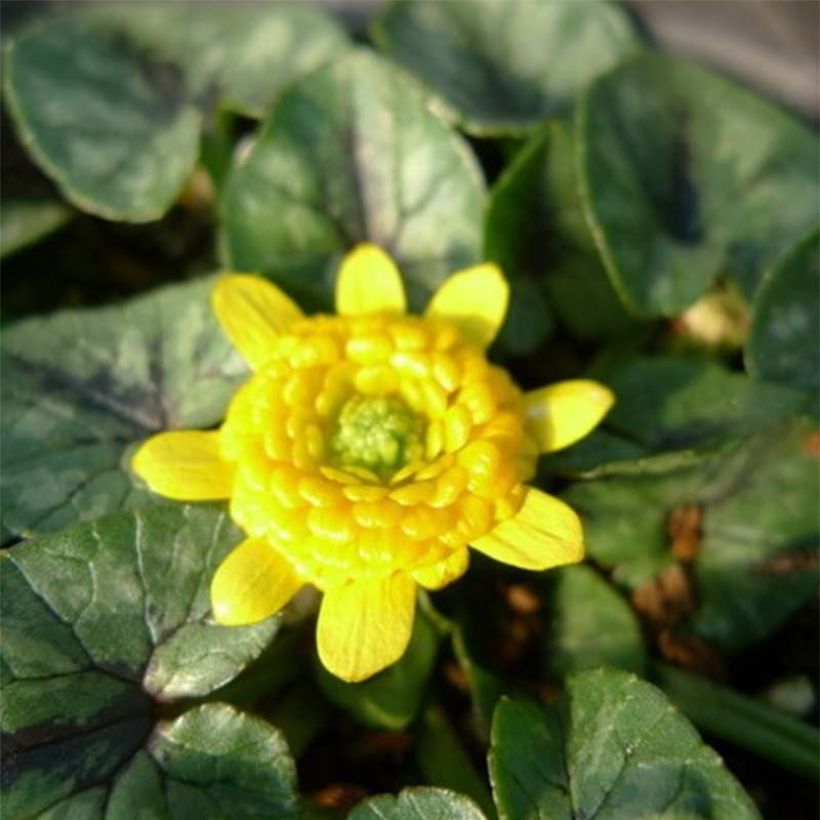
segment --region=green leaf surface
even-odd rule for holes
[[[351,46],[343,29],[317,8],[285,2],[269,2],[195,5],[142,2],[138,5],[125,3],[103,5],[86,12],[88,16],[126,34],[156,56],[172,63],[182,72],[189,94],[203,105],[211,105],[215,99],[223,106],[249,116],[261,117],[284,87],[299,77],[309,73],[342,54]]]
[[[746,298],[751,300],[762,273],[780,253],[817,224],[818,179],[818,139],[809,129],[776,107],[715,74],[674,57],[646,52],[595,81],[582,99],[576,123],[584,204],[613,284],[625,302],[638,313],[651,316],[672,315],[688,306],[704,293],[719,273],[736,280]]]
[[[423,787],[404,789],[398,796],[384,795],[371,798],[358,805],[349,815],[349,820],[485,820],[484,816],[477,806],[468,798],[446,789]]]
[[[48,200],[18,200],[3,200],[0,209],[0,257],[6,257],[40,241],[66,224],[72,217],[72,210],[58,201]]]
[[[417,764],[426,783],[469,796],[483,811],[490,820],[496,819],[495,807],[484,777],[478,773],[467,750],[449,721],[443,707],[434,702],[426,708],[420,721],[417,734],[416,755]]]
[[[317,682],[325,695],[334,703],[351,714],[366,725],[392,730],[404,729],[418,713],[432,671],[439,644],[439,634],[420,606],[416,612],[413,631],[407,650],[399,661],[371,679],[358,683],[347,683],[334,676],[320,664],[316,665]]]
[[[702,506],[700,550],[694,565],[695,591],[699,605],[690,625],[701,637],[728,651],[737,651],[770,635],[798,608],[816,592],[818,528],[816,504],[820,489],[816,458],[805,445],[814,428],[806,422],[785,430],[781,426],[689,467],[662,475],[613,477],[576,484],[563,496],[582,516],[588,550],[595,560],[614,571],[615,581],[633,589],[672,560],[665,521],[672,510],[685,503]]]
[[[744,375],[731,372],[722,365],[705,360],[658,356],[634,358],[603,363],[591,371],[591,375],[611,388],[616,395],[616,403],[605,419],[602,428],[572,448],[548,460],[561,472],[590,475],[621,472],[661,472],[696,462],[703,451],[724,446],[733,439],[749,435],[790,418],[806,404],[805,396],[793,389],[752,379]]]
[[[128,473],[127,462],[135,444],[158,430],[180,427],[208,427],[219,421],[246,368],[228,343],[213,317],[208,298],[214,281],[206,279],[187,285],[168,287],[125,304],[94,310],[72,310],[17,323],[2,333],[2,352],[2,512],[3,522],[11,533],[28,536],[52,531],[77,521],[153,502],[152,496]]]
[[[786,254],[769,273],[760,288],[754,301],[751,330],[745,353],[745,359],[749,372],[755,377],[786,384],[795,388],[810,391],[816,402],[820,381],[820,233],[815,231]]]
[[[279,100],[247,156],[234,165],[221,203],[223,248],[229,265],[236,269],[271,274],[294,290],[318,299],[325,307],[330,303],[336,269],[343,254],[360,241],[371,241],[389,251],[416,290],[416,303],[450,272],[480,260],[480,219],[484,202],[484,189],[480,171],[466,144],[429,110],[414,83],[391,64],[366,51],[358,51],[292,85]]]
[[[636,46],[637,39],[627,16],[616,6],[600,2],[564,3],[547,0],[476,0],[468,3],[432,3],[421,0],[393,0],[373,24],[372,35],[381,49],[424,80],[437,94],[446,110],[469,132],[485,135],[519,134],[567,110],[580,90],[593,78],[614,65]]]
[[[607,665],[639,673],[643,672],[646,662],[646,650],[641,628],[631,608],[615,588],[589,566],[574,566],[560,569],[550,581],[555,586],[548,598],[550,605],[545,648],[547,666],[555,674],[561,676],[586,669]]]
[[[46,20],[14,37],[6,47],[4,74],[6,101],[22,142],[40,167],[56,182],[67,199],[81,209],[109,219],[142,222],[159,218],[171,206],[197,160],[201,114],[188,100],[177,72],[153,59],[117,33],[79,18],[60,17]]]
[[[591,233],[581,211],[573,158],[572,133],[566,126],[555,123],[536,134],[518,152],[492,188],[485,220],[484,254],[487,259],[498,262],[512,284],[511,307],[500,337],[507,347],[516,354],[532,352],[542,343],[552,328],[550,305],[573,334],[585,339],[596,339],[628,330],[634,323],[621,305],[603,268]]]
[[[503,700],[496,709],[489,763],[495,798],[502,820],[594,818],[708,818],[712,820],[743,820],[760,817],[753,803],[723,765],[719,756],[703,743],[691,724],[679,714],[657,688],[619,670],[604,669],[580,673],[569,680],[565,696],[557,703],[544,708],[525,701]]]
[[[160,817],[183,817],[184,792],[207,807],[241,796],[236,789],[248,785],[248,806],[279,789],[281,800],[293,782],[284,744],[274,732],[224,707],[210,707],[184,716],[174,723],[155,726],[158,703],[204,696],[231,680],[268,645],[279,623],[276,619],[238,629],[211,623],[209,587],[214,570],[241,536],[222,511],[208,506],[186,507],[177,505],[112,516],[12,548],[0,565],[3,636],[0,660],[4,707],[1,717],[6,758],[3,771],[4,808],[14,817],[38,816],[49,807],[58,814],[83,804],[91,817],[102,817],[106,800],[113,817],[131,817],[135,806],[154,808]],[[274,753],[283,759],[265,775],[262,759],[248,768],[240,761]],[[223,816],[210,810],[202,816]]]

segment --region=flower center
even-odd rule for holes
[[[338,467],[362,467],[377,473],[380,478],[385,478],[410,463],[420,460],[423,455],[424,422],[421,416],[415,412],[400,398],[393,396],[367,397],[356,394],[344,404],[338,417],[336,428],[331,439],[331,450]]]

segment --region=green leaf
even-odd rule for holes
[[[805,404],[805,397],[797,391],[779,385],[762,382],[729,371],[721,365],[704,360],[672,357],[636,357],[625,361],[606,362],[593,369],[591,375],[609,386],[616,394],[616,403],[604,421],[603,427],[572,448],[551,458],[547,463],[560,472],[591,476],[622,472],[661,472],[698,462],[700,451],[725,446],[729,441],[777,424],[790,417]]]
[[[451,789],[469,796],[483,811],[492,820],[496,817],[494,805],[484,777],[480,776],[473,763],[469,754],[451,725],[442,706],[433,702],[424,711],[417,733],[416,756],[417,763],[425,782],[435,786]]]
[[[247,803],[287,792],[292,787],[292,766],[277,733],[224,707],[206,707],[169,725],[154,726],[159,703],[207,695],[233,678],[268,645],[278,626],[277,618],[242,628],[220,627],[210,621],[209,584],[216,567],[241,536],[223,512],[208,506],[188,507],[176,505],[109,517],[14,547],[3,559],[0,573],[3,634],[0,667],[3,690],[2,728],[5,742],[4,809],[12,816],[37,816],[51,806],[54,812],[83,804],[91,817],[102,817],[106,794],[119,813],[105,817],[131,817],[135,806],[156,808],[160,816],[183,817],[183,793],[207,808],[228,798],[238,800],[232,785],[249,789]],[[260,770],[273,753],[282,758],[266,775]],[[238,763],[263,754],[268,757],[249,766]]]
[[[806,447],[806,438],[812,434],[812,426],[803,422],[788,429],[776,428],[692,466],[662,475],[616,477],[576,484],[563,497],[582,515],[588,551],[596,561],[614,570],[614,579],[630,588],[638,585],[672,560],[666,526],[668,514],[679,505],[694,504],[702,507],[700,548],[694,567],[698,608],[690,625],[701,637],[728,651],[737,651],[770,635],[815,592],[817,580],[816,556],[818,533],[816,502],[820,489],[816,458]]]
[[[696,580],[700,604],[691,625],[699,635],[726,649],[737,651],[772,634],[791,614],[816,593],[818,577],[817,560],[820,543],[820,525],[817,514],[817,500],[820,496],[820,475],[817,458],[807,446],[807,439],[815,433],[812,425],[800,424],[776,443],[745,476],[744,484],[736,492],[713,499],[703,523],[703,539],[696,567]]]
[[[780,253],[817,224],[818,170],[818,141],[809,129],[774,106],[714,74],[676,58],[648,52],[625,63],[593,83],[581,101],[576,124],[584,205],[612,281],[624,301],[639,313],[651,316],[676,314],[702,295],[719,273],[736,280],[746,298],[751,299],[761,275]]]
[[[415,84],[400,71],[371,53],[359,50],[291,86],[279,100],[248,155],[235,165],[222,197],[222,245],[231,268],[270,273],[293,288],[329,304],[335,272],[342,255],[360,241],[374,242],[389,251],[410,281],[417,286],[416,296],[427,294],[450,272],[480,260],[480,219],[485,199],[480,171],[466,144],[427,108]]]
[[[154,60],[123,37],[80,18],[61,17],[44,21],[14,37],[7,46],[5,57],[5,98],[23,143],[41,168],[56,182],[67,199],[80,208],[109,219],[142,222],[159,218],[172,204],[194,166],[198,153],[200,113],[187,99],[178,73]]]
[[[606,419],[607,429],[643,446],[648,453],[718,444],[729,437],[747,435],[788,417],[804,403],[802,397],[794,391],[752,380],[740,374],[731,373],[722,366],[705,360],[665,357],[639,357],[596,373],[615,393],[618,400]]]
[[[729,741],[793,772],[816,781],[820,778],[820,734],[815,727],[758,699],[744,695],[679,668],[656,664],[654,670],[665,693],[699,728],[713,736]]]
[[[810,391],[816,400],[820,384],[820,235],[816,230],[781,258],[762,283],[754,302],[752,324],[745,354],[748,370],[755,377],[785,384],[801,390]]]
[[[0,220],[0,257],[5,257],[38,242],[66,224],[72,218],[72,211],[61,202],[48,200],[3,200],[2,205],[2,220]]]
[[[545,708],[525,701],[503,700],[496,709],[489,763],[496,803],[502,820],[545,817],[557,820],[582,817],[607,818],[708,818],[712,820],[742,820],[760,817],[753,803],[723,765],[718,755],[703,743],[691,724],[673,709],[660,690],[630,674],[618,670],[604,669],[581,673],[569,679],[566,695],[557,703]]]
[[[420,0],[394,0],[373,23],[372,36],[381,49],[424,80],[436,92],[445,108],[467,131],[484,135],[518,134],[568,110],[578,92],[594,77],[611,67],[636,46],[636,38],[628,17],[617,7],[604,3],[561,3],[548,0],[475,0],[469,3],[431,3]]]
[[[417,608],[413,632],[408,648],[399,661],[369,680],[358,683],[347,683],[334,676],[317,663],[317,681],[324,694],[333,702],[367,725],[392,730],[403,729],[411,722],[418,712],[430,677],[432,673],[440,636],[422,609]]]
[[[552,672],[561,676],[585,669],[608,665],[639,673],[643,672],[646,662],[646,651],[640,625],[631,608],[618,592],[592,568],[585,566],[573,566],[558,570],[550,580],[555,585],[549,599],[551,610],[548,618],[545,650],[547,663]]]
[[[228,5],[204,4],[193,6],[170,4],[110,4],[88,10],[85,15],[125,33],[153,54],[178,66],[190,95],[206,106],[216,98],[221,105],[249,116],[262,117],[282,89],[299,77],[308,74],[345,52],[351,44],[342,28],[317,8],[289,3],[265,3]]]
[[[471,800],[450,790],[425,787],[418,787],[403,790],[398,796],[384,795],[368,799],[356,807],[349,815],[349,820],[485,820],[485,816]]]
[[[555,123],[535,135],[520,150],[492,188],[485,223],[484,256],[499,263],[512,284],[510,313],[502,331],[502,340],[513,353],[533,352],[553,328],[548,301],[555,308],[561,321],[573,334],[585,339],[595,339],[629,329],[633,322],[622,307],[602,266],[592,236],[581,212],[573,159],[572,134],[565,126]]]
[[[213,279],[158,290],[126,304],[95,310],[71,310],[17,323],[2,333],[2,490],[2,515],[5,526],[13,533],[28,536],[52,531],[79,520],[152,503],[152,497],[129,475],[127,464],[134,444],[160,430],[177,427],[208,427],[219,421],[246,368],[218,327],[208,302]]]

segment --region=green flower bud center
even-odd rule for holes
[[[361,467],[373,471],[383,478],[397,471],[408,464],[420,460],[423,454],[424,423],[422,418],[399,398],[392,396],[372,397],[354,396],[345,403],[338,417],[336,429],[331,438],[331,448],[336,464],[342,467]]]

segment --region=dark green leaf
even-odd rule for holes
[[[190,94],[204,105],[218,99],[220,104],[250,116],[261,117],[282,89],[298,77],[309,73],[340,55],[351,46],[342,28],[319,10],[310,6],[278,2],[223,4],[169,4],[144,2],[139,4],[106,4],[90,10],[87,15],[125,33],[155,55],[180,67]]]
[[[60,228],[71,219],[72,213],[68,207],[58,201],[42,200],[3,200],[2,205],[2,220],[0,220],[0,257],[5,257],[39,241]]]
[[[328,698],[364,723],[376,727],[394,730],[405,728],[417,714],[431,674],[438,648],[439,634],[420,607],[416,614],[411,641],[405,653],[399,661],[373,678],[360,683],[348,683],[338,679],[317,663],[317,679],[321,689]]]
[[[629,587],[637,586],[672,560],[666,526],[668,514],[680,504],[702,505],[700,549],[694,567],[699,607],[691,623],[700,636],[727,650],[736,651],[771,634],[816,591],[818,524],[815,506],[820,489],[817,462],[805,443],[813,428],[801,423],[789,430],[777,428],[687,468],[661,475],[618,477],[576,484],[563,496],[582,516],[589,553],[601,564],[614,569],[614,578]]]
[[[14,547],[2,561],[2,659],[5,809],[12,816],[32,816],[47,809],[88,803],[91,818],[101,816],[106,794],[114,806],[165,806],[159,816],[184,817],[171,794],[191,789],[204,806],[231,794],[230,782],[248,783],[250,802],[267,781],[252,767],[241,775],[233,758],[246,743],[245,755],[256,756],[251,741],[285,750],[278,736],[220,706],[188,715],[169,727],[161,724],[151,736],[157,702],[207,695],[236,676],[269,642],[277,628],[277,619],[242,628],[220,627],[210,621],[209,585],[214,570],[240,536],[222,511],[209,507],[166,506],[106,518]],[[266,776],[287,784],[293,776],[285,757],[281,769]],[[231,772],[223,784],[210,786],[212,766]],[[167,805],[159,784],[168,777],[189,783],[167,788]],[[114,817],[133,817],[124,809]]]
[[[443,708],[438,703],[432,703],[425,709],[418,728],[416,751],[417,764],[426,783],[467,795],[481,808],[488,817],[494,819],[496,815],[492,799],[484,777],[479,774],[474,765],[467,750],[451,725]]]
[[[659,689],[623,671],[597,670],[579,674],[570,679],[564,699],[546,708],[521,701],[502,700],[496,710],[489,764],[496,802],[503,820],[548,817],[554,820],[577,818],[708,818],[712,820],[744,820],[759,817],[753,803],[723,765],[717,754],[703,743],[689,722],[674,710]]]
[[[355,808],[349,815],[349,820],[485,820],[484,815],[470,799],[445,789],[417,787],[402,791],[397,797],[386,795],[368,799]]]
[[[782,258],[765,278],[754,301],[752,325],[746,351],[746,362],[750,373],[756,377],[786,384],[799,389],[810,391],[816,400],[820,383],[820,234],[813,232]]]
[[[739,650],[770,635],[793,612],[816,593],[820,524],[817,513],[817,501],[820,496],[820,474],[817,457],[806,443],[815,430],[809,425],[800,425],[783,437],[744,475],[745,481],[733,493],[713,498],[702,525],[702,543],[696,567],[696,577],[700,606],[691,625],[703,638],[730,650]]]
[[[427,108],[414,83],[396,68],[372,54],[360,50],[292,86],[282,95],[249,154],[236,165],[226,185],[222,204],[223,244],[230,267],[269,273],[328,303],[336,268],[343,254],[359,241],[371,241],[387,249],[422,294],[430,292],[449,272],[478,261],[480,254],[480,220],[485,197],[480,171],[466,144]]]
[[[698,461],[699,451],[726,445],[728,440],[748,435],[789,418],[805,404],[805,397],[795,390],[753,380],[741,374],[732,373],[722,366],[705,360],[665,357],[639,357],[603,365],[592,372],[593,376],[609,386],[616,394],[616,403],[605,419],[603,428],[571,449],[552,458],[556,471],[593,475],[612,472],[661,472]]]
[[[133,482],[126,465],[133,445],[156,431],[176,427],[206,427],[217,423],[246,369],[218,327],[208,302],[213,280],[202,280],[193,284],[170,287],[123,305],[96,310],[67,311],[18,323],[2,333],[2,507],[4,524],[11,532],[28,536],[55,530],[79,519],[89,519],[124,508],[131,508],[150,502],[149,494]]]
[[[536,135],[521,149],[493,187],[485,222],[485,256],[501,265],[513,285],[510,315],[502,331],[502,339],[513,352],[529,352],[541,343],[551,328],[546,300],[547,294],[562,323],[574,334],[587,340],[624,332],[635,324],[623,308],[605,272],[581,209],[574,162],[572,133],[562,124],[555,123]]]
[[[465,129],[477,134],[516,134],[536,126],[546,118],[565,112],[577,94],[592,78],[614,65],[637,44],[635,35],[627,16],[615,6],[599,2],[563,3],[546,0],[475,0],[469,3],[432,3],[419,0],[394,0],[373,24],[373,36],[379,47],[419,76],[439,95],[443,104]]]
[[[177,72],[157,62],[119,35],[83,20],[59,17],[42,22],[12,39],[6,49],[5,72],[6,100],[22,141],[42,169],[58,184],[67,199],[82,209],[110,219],[142,222],[159,218],[173,202],[190,173],[197,158],[201,114],[188,100]]]
[[[617,591],[594,570],[586,566],[574,566],[558,570],[550,581],[555,585],[549,599],[551,615],[547,625],[546,648],[547,665],[555,674],[562,675],[598,666],[609,665],[640,673],[645,669],[646,651],[640,626],[631,608]]]
[[[714,74],[673,57],[648,52],[629,61],[597,80],[583,98],[578,111],[577,126],[584,203],[613,283],[625,302],[646,316],[672,315],[694,302],[721,272],[736,280],[749,300],[761,275],[780,253],[817,224],[818,143],[811,131],[774,106]]]
[[[754,381],[708,361],[682,358],[645,357],[634,359],[596,374],[614,391],[618,401],[605,419],[607,429],[641,445],[650,453],[716,444],[732,436],[743,436],[778,422],[792,414],[804,401],[799,394],[778,386]]]

